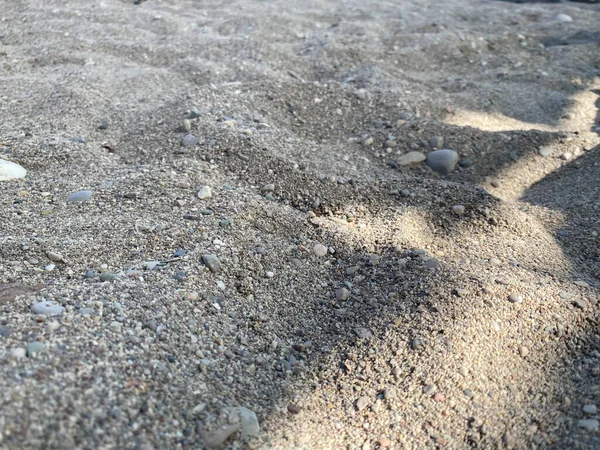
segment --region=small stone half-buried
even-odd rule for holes
[[[0,181],[8,181],[8,180],[24,178],[27,172],[25,168],[11,161],[0,159]]]

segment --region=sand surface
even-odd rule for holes
[[[0,449],[378,449],[496,449],[600,449],[600,296],[600,6],[585,3],[525,4],[463,0],[360,1],[158,0],[0,0],[0,157],[26,167],[27,177],[0,183]],[[413,150],[428,155],[435,146],[456,150],[462,161],[450,175],[439,175],[424,163],[403,168],[402,156]]]

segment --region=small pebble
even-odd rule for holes
[[[85,274],[85,278],[90,279],[94,278],[95,277],[95,273],[94,270],[90,269],[88,269]]]
[[[275,275],[275,273],[271,271],[267,271],[265,275],[267,279],[268,278],[273,278]]]
[[[365,409],[370,403],[370,398],[366,396],[362,396],[364,397],[360,397],[356,402],[356,406],[359,411],[361,411]]]
[[[56,252],[49,252],[48,251],[47,256],[51,261],[58,262],[62,260],[63,260],[63,256],[60,253]]]
[[[529,350],[528,348],[524,346],[520,346],[519,349],[519,353],[521,357],[525,358],[529,354]]]
[[[413,151],[400,156],[397,160],[397,164],[404,167],[409,166],[414,166],[419,164],[426,160],[426,155],[420,152]]]
[[[217,273],[221,271],[221,264],[219,259],[217,256],[210,254],[207,254],[203,255],[203,261],[204,263],[209,269],[212,273]]]
[[[556,20],[559,22],[566,23],[573,22],[573,18],[571,16],[564,13],[561,13],[556,16]]]
[[[247,408],[243,407],[239,407],[240,418],[241,428],[241,436],[242,440],[246,440],[250,437],[256,436],[260,433],[260,428],[258,420],[255,412]]]
[[[554,151],[552,148],[548,147],[543,147],[539,149],[538,152],[540,156],[545,157],[550,156],[553,152]]]
[[[341,301],[347,301],[350,295],[350,291],[348,289],[344,288],[341,288],[336,291],[336,300]]]
[[[578,427],[581,428],[588,430],[586,431],[594,432],[598,432],[600,429],[600,423],[598,420],[594,419],[583,419],[578,421]]]
[[[26,352],[28,357],[33,357],[44,349],[44,344],[39,342],[28,342],[27,345]]]
[[[433,384],[429,384],[423,388],[423,393],[426,395],[433,395],[437,390],[437,386]]]
[[[440,150],[436,150],[428,154],[426,160],[427,165],[434,171],[443,175],[447,175],[454,171],[459,160],[459,156],[457,152],[453,150],[447,149]]]
[[[266,184],[261,188],[261,192],[266,193],[274,192],[275,188],[275,185],[273,184]]]
[[[457,215],[463,215],[465,212],[465,207],[462,205],[454,205],[452,209],[453,213]]]
[[[81,190],[83,191],[78,191],[73,193],[67,197],[67,201],[71,203],[79,203],[88,201],[92,196],[94,192],[87,190]]]
[[[500,186],[500,182],[497,180],[492,180],[490,184],[491,184],[492,187],[499,188]]]
[[[53,332],[59,329],[60,327],[60,323],[57,321],[52,321],[47,323],[48,330]]]
[[[185,132],[190,132],[191,130],[191,123],[189,119],[185,119],[184,118],[182,127]]]
[[[313,250],[314,254],[319,257],[323,257],[323,256],[327,255],[328,250],[326,246],[320,243],[318,243],[314,245]]]
[[[203,186],[199,191],[197,194],[197,197],[202,200],[207,199],[212,197],[212,192],[210,187],[208,186]]]
[[[118,280],[120,278],[120,274],[117,274],[105,272],[106,273],[101,273],[99,277],[101,281],[106,282],[110,282]]]
[[[191,134],[187,134],[187,135],[183,137],[181,141],[181,145],[185,147],[191,147],[196,146],[199,142],[197,138],[193,135]]]
[[[444,140],[442,136],[435,136],[430,139],[430,143],[431,147],[435,149],[439,149],[443,147],[444,143]]]
[[[522,303],[523,299],[522,296],[512,293],[514,294],[510,294],[508,298],[510,302],[515,303]]]
[[[597,414],[598,410],[596,405],[594,404],[585,404],[582,409],[584,413],[591,415],[593,415]]]
[[[24,348],[18,347],[20,348],[15,348],[10,351],[10,356],[15,359],[20,359],[24,358],[27,354],[26,349]]]
[[[55,303],[51,301],[44,300],[36,303],[32,304],[30,308],[32,313],[38,315],[59,315],[63,313],[65,309],[64,307]]]

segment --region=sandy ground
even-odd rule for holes
[[[441,448],[600,449],[597,409],[600,405],[600,152],[599,148],[600,6],[580,3],[518,4],[461,0],[359,1],[148,0],[136,6],[129,0],[0,0],[0,156],[27,168],[26,179],[0,182],[0,447],[4,449],[139,449],[195,448],[312,449]],[[422,165],[402,168],[397,161],[410,150],[427,154],[439,145],[459,152],[462,164],[446,177]],[[92,197],[81,204],[67,201],[69,194],[90,189]],[[51,302],[58,315],[38,310],[42,301]]]

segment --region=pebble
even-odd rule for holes
[[[430,139],[430,144],[432,148],[437,149],[442,148],[444,144],[444,140],[442,136],[435,136]]]
[[[529,353],[529,349],[528,348],[524,346],[520,346],[518,350],[521,357],[525,358]]]
[[[586,404],[588,405],[584,405],[582,409],[584,413],[588,414],[593,415],[597,414],[598,410],[596,405],[594,404]]]
[[[8,180],[24,178],[27,172],[22,166],[13,162],[2,159],[0,159],[0,181],[8,181]]]
[[[185,147],[189,147],[196,146],[199,142],[197,138],[193,135],[190,133],[183,137],[181,141],[181,145]]]
[[[319,257],[323,257],[323,256],[327,255],[328,250],[326,246],[320,243],[318,243],[314,245],[313,250],[314,254]]]
[[[239,407],[240,418],[241,426],[241,436],[243,440],[244,440],[250,437],[258,435],[260,431],[259,423],[255,412],[247,408],[243,407]]]
[[[581,428],[585,429],[588,431],[596,432],[600,430],[600,423],[598,420],[594,419],[583,419],[578,421],[578,427]]]
[[[214,431],[210,433],[204,435],[203,440],[204,446],[208,448],[217,448],[221,446],[228,438],[239,430],[242,424],[233,424],[227,426],[221,427]]]
[[[452,208],[453,213],[460,216],[461,214],[462,216],[465,212],[465,207],[462,205],[454,205]]]
[[[461,297],[465,297],[468,293],[469,292],[465,289],[456,289],[455,291],[458,296]]]
[[[367,98],[367,91],[364,89],[362,88],[355,91],[355,94],[358,99],[363,100]]]
[[[34,357],[36,353],[37,353],[41,352],[44,348],[44,344],[39,342],[29,342],[31,343],[27,343],[27,345],[26,352],[28,357]]]
[[[385,438],[385,437],[379,439],[378,443],[381,449],[382,448],[388,448],[392,446],[392,442],[389,438]]]
[[[265,193],[274,192],[275,188],[275,185],[271,183],[265,185],[261,188],[261,192]]]
[[[203,186],[199,191],[197,194],[197,197],[202,200],[205,199],[211,198],[212,196],[212,192],[210,187],[208,186]]]
[[[0,326],[0,337],[6,337],[10,336],[11,332],[12,332],[11,328],[10,328],[6,326]]]
[[[203,255],[203,261],[204,263],[209,269],[212,273],[217,273],[221,271],[221,264],[219,259],[217,256],[210,254],[207,254]]]
[[[490,184],[491,184],[492,187],[499,188],[500,186],[500,182],[497,180],[492,180]]]
[[[359,270],[359,266],[351,266],[346,269],[346,275],[350,276],[354,276],[358,271]]]
[[[586,300],[579,298],[578,298],[573,301],[574,305],[581,309],[585,309],[588,307],[588,303]]]
[[[564,13],[561,13],[556,16],[556,20],[559,22],[566,23],[573,22],[573,18],[571,16]]]
[[[48,330],[53,332],[59,329],[60,327],[60,323],[57,321],[52,321],[47,324]]]
[[[366,328],[360,327],[358,327],[354,329],[354,331],[358,338],[365,339],[371,339],[373,336],[370,330]]]
[[[374,140],[372,137],[369,137],[365,139],[363,143],[366,146],[371,146],[373,144]]]
[[[21,359],[25,357],[27,353],[25,348],[18,347],[20,348],[15,348],[10,351],[10,356],[15,359]]]
[[[553,152],[554,151],[552,148],[548,147],[543,147],[539,149],[538,152],[540,156],[545,157],[550,156]]]
[[[272,271],[267,271],[265,275],[267,279],[268,278],[273,278],[275,275],[276,274]]]
[[[63,313],[65,309],[64,307],[53,302],[44,300],[36,303],[32,304],[30,308],[33,314],[39,315],[43,314],[44,315],[59,315]]]
[[[82,308],[78,310],[78,312],[80,315],[89,316],[96,315],[97,313],[97,312],[94,308],[90,308],[88,307],[86,308]]]
[[[47,256],[51,261],[58,262],[62,260],[63,260],[63,256],[60,253],[56,252],[47,252]]]
[[[423,388],[423,393],[426,395],[433,395],[437,390],[437,386],[433,384],[429,384]]]
[[[98,127],[96,128],[99,130],[105,130],[109,128],[110,126],[110,122],[107,120],[102,120],[102,121]]]
[[[341,301],[347,301],[350,295],[350,291],[348,289],[344,288],[341,288],[336,291],[336,300]]]
[[[191,130],[191,122],[189,119],[185,119],[183,120],[183,124],[182,126],[184,131],[186,132],[190,132]]]
[[[413,151],[405,154],[399,157],[397,161],[397,164],[404,167],[409,166],[413,166],[417,165],[421,163],[427,159],[426,155],[421,152]]]
[[[92,191],[86,190],[82,190],[73,193],[67,197],[67,202],[76,203],[80,202],[84,202],[88,200],[92,197],[93,193]]]
[[[85,274],[85,278],[90,279],[94,278],[95,274],[94,270],[90,269],[88,269]]]
[[[411,343],[411,347],[415,350],[420,350],[425,348],[425,343],[422,338],[417,337],[413,339],[413,340]]]
[[[99,278],[100,278],[101,281],[105,281],[110,282],[118,280],[120,278],[120,274],[117,274],[105,272],[106,273],[101,273]]]
[[[175,185],[177,188],[188,189],[191,187],[190,183],[182,181],[177,181]]]
[[[430,260],[425,261],[425,265],[427,268],[435,270],[441,267],[441,262],[434,258],[428,259]]]
[[[45,270],[47,271],[51,271],[55,269],[56,265],[54,264],[49,264],[45,266]]]
[[[459,160],[459,156],[457,152],[453,150],[447,149],[440,150],[436,150],[428,154],[426,161],[427,165],[434,171],[443,175],[447,175],[454,171]]]
[[[370,403],[370,398],[366,396],[362,396],[364,397],[360,397],[356,402],[356,406],[359,411],[361,411],[365,409]]]
[[[196,108],[192,108],[189,113],[189,118],[192,119],[198,118],[202,115],[201,111]]]
[[[512,293],[514,294],[510,294],[508,298],[510,302],[515,303],[522,303],[523,299],[522,296]]]

